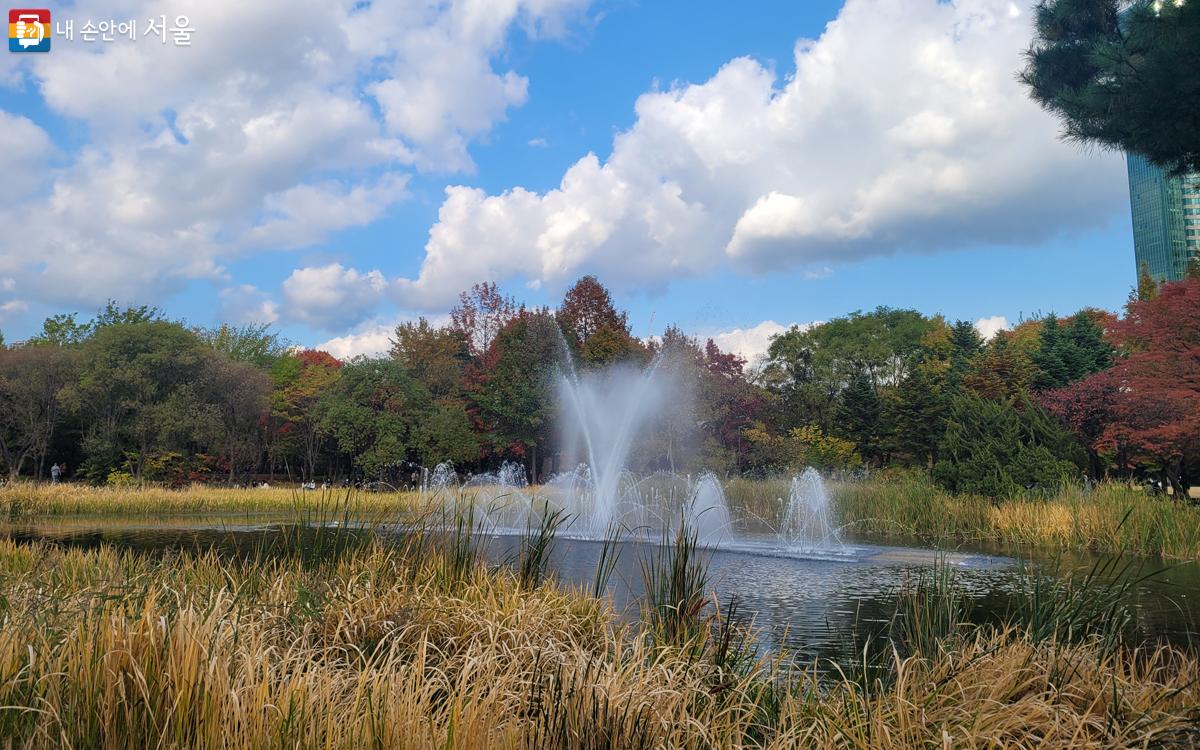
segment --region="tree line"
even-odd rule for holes
[[[507,461],[522,462],[533,481],[565,467],[556,452],[556,383],[567,357],[583,370],[668,360],[688,392],[690,407],[667,414],[637,449],[638,469],[708,470],[745,474],[792,471],[807,465],[830,470],[897,467],[926,472],[949,490],[994,495],[1057,487],[1063,480],[1152,477],[1182,493],[1200,468],[1200,279],[1159,286],[1144,280],[1121,316],[1093,309],[1029,320],[984,341],[971,323],[886,307],[852,313],[809,328],[794,328],[774,338],[763,361],[754,364],[672,327],[645,342],[631,334],[627,318],[598,280],[588,275],[573,285],[557,308],[526,308],[487,282],[463,293],[444,326],[422,319],[397,326],[388,355],[340,360],[326,352],[293,348],[267,326],[196,328],[166,318],[158,308],[109,305],[89,322],[68,314],[48,318],[39,334],[18,347],[0,348],[0,461],[10,477],[47,477],[51,463],[66,463],[69,476],[96,483],[238,482],[266,475],[305,481],[347,477],[405,485],[423,468],[447,461],[464,471],[483,471]]]

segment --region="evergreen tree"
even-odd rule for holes
[[[1061,118],[1066,139],[1146,156],[1156,164],[1179,172],[1200,171],[1200,2],[1163,2],[1143,0],[1041,0],[1035,11],[1035,36],[1021,78],[1037,102]]]
[[[1103,331],[1087,311],[1081,311],[1063,325],[1052,314],[1044,320],[1039,332],[1040,346],[1031,358],[1038,370],[1034,378],[1035,389],[1044,390],[1062,387],[1093,373],[1100,371],[1111,365],[1113,349],[1103,338]]]
[[[1073,436],[1061,428],[1050,415],[1023,397],[1016,405],[962,394],[953,401],[945,433],[938,450],[939,459],[934,468],[934,480],[950,491],[1001,497],[1027,490],[1054,491],[1061,482],[1077,475],[1084,456]]]
[[[839,435],[854,442],[860,454],[869,460],[879,455],[880,446],[881,408],[879,396],[870,378],[865,373],[857,373],[851,379],[840,395],[836,415],[836,427]]]
[[[1031,358],[1037,370],[1034,376],[1034,387],[1040,389],[1060,387],[1069,381],[1069,364],[1065,361],[1067,354],[1058,319],[1055,315],[1051,314],[1043,320],[1039,330],[1040,346]]]
[[[1073,349],[1075,368],[1070,372],[1072,381],[1106,369],[1113,364],[1114,347],[1104,340],[1104,330],[1086,309],[1076,314],[1067,325],[1063,336]]]
[[[918,367],[899,387],[893,405],[892,420],[894,427],[891,444],[897,452],[927,468],[932,466],[937,457],[937,449],[944,433],[948,406],[946,394],[938,389],[932,379]]]
[[[963,378],[968,371],[972,361],[983,349],[983,341],[975,327],[970,321],[960,320],[955,322],[951,328],[950,335],[951,350],[950,384],[951,388],[956,389],[960,386]]]

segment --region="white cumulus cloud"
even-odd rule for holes
[[[795,72],[783,79],[752,58],[731,59],[706,81],[646,93],[635,102],[636,123],[616,136],[607,160],[588,153],[566,171],[558,187],[541,194],[518,187],[496,194],[461,186],[448,187],[417,278],[396,280],[394,291],[402,305],[438,307],[473,280],[515,278],[552,287],[592,271],[619,288],[659,286],[680,275],[699,275],[720,267],[765,273],[799,267],[821,276],[831,264],[894,252],[935,252],[983,244],[1032,244],[1067,230],[1103,225],[1122,204],[1124,188],[1119,157],[1084,153],[1057,138],[1057,122],[1032,103],[1015,77],[1031,35],[1031,15],[1007,0],[849,0],[819,38],[795,44]]]
[[[6,177],[0,184],[0,205],[24,197],[38,188],[48,176],[44,165],[53,154],[55,150],[48,135],[28,118],[0,110],[0,170]],[[20,225],[9,227],[8,231],[19,236]]]
[[[279,308],[277,303],[266,294],[252,285],[245,284],[223,289],[219,292],[221,320],[236,324],[271,324],[279,321]]]
[[[1009,330],[1011,325],[1005,316],[998,315],[984,318],[981,318],[974,323],[975,328],[983,339],[989,340],[1001,331]]]
[[[386,355],[390,351],[392,339],[397,326],[410,319],[399,318],[389,323],[384,323],[374,320],[360,324],[355,330],[347,334],[329,339],[314,348],[323,350],[343,360],[361,356],[374,357]],[[442,314],[427,318],[432,326],[443,326],[449,322],[449,315]]]
[[[25,294],[39,303],[89,307],[110,298],[157,301],[197,278],[228,284],[228,263],[259,251],[300,248],[324,242],[332,232],[374,222],[405,196],[408,170],[465,171],[474,168],[466,148],[527,99],[527,80],[503,62],[508,41],[519,31],[532,38],[557,35],[586,7],[586,0],[422,0],[400,3],[347,0],[129,0],[118,7],[97,0],[78,0],[67,14],[74,19],[187,17],[195,31],[187,48],[143,39],[91,44],[56,40],[54,53],[31,62],[16,54],[0,57],[0,79],[43,101],[48,111],[65,119],[88,140],[48,170],[55,148],[45,133],[27,118],[0,112],[0,169],[31,176],[0,189],[0,223],[25,222],[28,232],[0,235],[0,274],[17,278]]]
[[[316,349],[325,351],[339,359],[346,360],[359,356],[375,357],[385,354],[389,351],[395,326],[381,325],[366,326],[364,329],[341,336],[332,338],[318,345]]]
[[[382,273],[377,270],[361,273],[355,269],[343,267],[340,263],[332,263],[324,266],[295,269],[283,283],[282,289],[288,315],[304,322],[329,330],[347,327],[369,317],[385,291],[386,282]]]
[[[753,366],[766,354],[772,339],[788,330],[791,326],[781,324],[773,320],[766,320],[752,327],[746,328],[736,328],[718,333],[711,336],[714,342],[724,351],[736,354],[746,360],[749,366]]]

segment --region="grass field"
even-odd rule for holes
[[[694,602],[704,575],[679,540],[648,573],[659,577],[655,606],[669,615],[630,626],[615,616],[608,602],[525,574],[528,566],[485,568],[460,526],[458,532],[418,531],[404,548],[378,546],[367,535],[349,538],[314,557],[286,547],[238,560],[191,554],[154,557],[106,548],[84,551],[0,541],[0,745],[15,747],[160,748],[812,748],[1073,747],[1189,746],[1197,740],[1200,668],[1191,654],[1169,649],[1134,650],[1097,631],[1058,628],[1038,615],[991,629],[961,625],[950,575],[939,575],[903,593],[902,621],[867,673],[851,662],[824,674],[753,654],[742,629]],[[674,612],[694,627],[663,627]]]
[[[838,523],[860,538],[919,540],[938,545],[985,542],[1016,546],[1154,555],[1175,559],[1200,559],[1200,504],[1150,495],[1121,483],[1105,483],[1088,490],[1071,484],[1052,496],[996,500],[974,496],[952,496],[922,478],[904,477],[830,484]],[[161,518],[185,516],[290,515],[316,511],[335,499],[344,506],[348,502],[358,517],[395,519],[418,509],[425,503],[417,492],[302,491],[290,488],[232,489],[198,486],[177,490],[149,487],[140,489],[23,483],[0,488],[0,519],[64,519],[74,516],[140,518]],[[754,480],[734,478],[723,483],[732,508],[777,525],[789,490],[787,480]]]
[[[96,487],[84,484],[17,483],[0,488],[0,518],[56,517],[77,515],[138,517],[195,514],[222,515],[255,514],[286,514],[319,508],[329,503],[330,497],[350,498],[356,511],[365,514],[382,514],[403,512],[414,508],[420,499],[416,492],[364,492],[342,489],[304,491],[293,487],[280,487],[242,489],[195,485],[181,489],[170,489],[152,486],[141,487]]]
[[[1200,505],[1189,501],[1152,496],[1122,483],[1103,483],[1089,490],[1070,484],[1051,497],[1012,498],[996,501],[984,497],[951,495],[922,479],[908,478],[833,485],[832,489],[841,522],[855,532],[879,538],[894,537],[915,538],[938,544],[983,541],[1006,545],[1156,555],[1174,559],[1200,559]]]

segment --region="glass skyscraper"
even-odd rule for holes
[[[1191,174],[1180,177],[1171,176],[1141,156],[1128,153],[1127,160],[1136,267],[1139,273],[1143,263],[1147,265],[1152,276],[1159,281],[1183,279],[1186,274],[1189,260],[1192,256],[1200,257],[1200,174]]]

